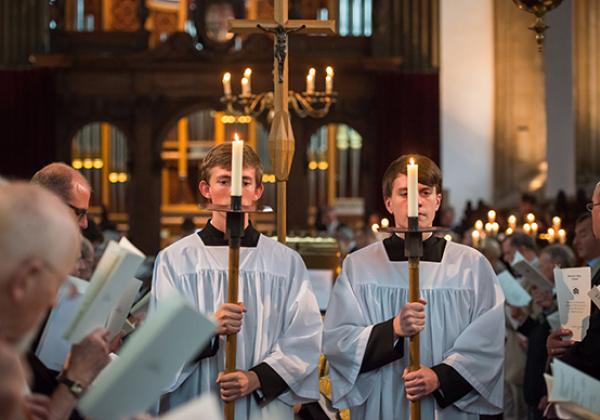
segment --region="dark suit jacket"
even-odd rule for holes
[[[600,354],[600,311],[592,302],[592,314],[590,318],[589,328],[586,337],[580,342],[574,345],[565,355],[561,357],[561,360],[595,378],[600,380],[600,357],[597,356]],[[592,280],[592,285],[597,286],[600,282],[600,271],[598,271]]]

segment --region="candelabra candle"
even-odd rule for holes
[[[558,232],[559,240],[561,244],[565,244],[566,242],[566,232],[564,229],[560,229]]]
[[[499,224],[497,222],[493,222],[492,225],[492,231],[494,235],[497,235],[499,231]]]
[[[250,94],[252,90],[251,87],[251,79],[252,71],[249,67],[245,69],[243,77],[247,79],[248,83],[248,94]]]
[[[517,219],[515,215],[510,215],[508,218],[508,223],[510,228],[514,231],[516,228],[517,223]]]
[[[245,77],[244,76],[241,80],[242,95],[244,96],[248,96],[251,94],[250,85],[249,79]]]
[[[552,227],[548,229],[546,237],[548,241],[548,242],[553,243],[556,241],[557,235],[557,231],[553,228]]]
[[[328,66],[326,69],[326,94],[331,94],[333,90],[333,84],[334,72],[332,67]]]
[[[479,232],[481,232],[483,229],[483,221],[479,220],[477,220],[474,225],[475,229]]]
[[[222,82],[223,83],[224,95],[229,98],[232,94],[231,85],[231,74],[228,72],[226,72],[223,77]]]
[[[537,235],[538,228],[538,224],[536,222],[532,222],[530,226],[531,226],[531,232],[533,236]]]
[[[552,220],[554,230],[556,231],[560,230],[561,226],[561,218],[557,216],[554,216]]]
[[[492,223],[489,223],[489,222],[485,224],[485,231],[487,235],[488,233],[488,235],[492,233]]]
[[[309,94],[314,94],[315,85],[314,80],[314,74],[309,73],[306,78],[306,92]]]
[[[496,211],[494,210],[489,210],[487,214],[489,223],[494,223],[496,219]]]
[[[328,95],[332,93],[333,87],[333,79],[331,76],[327,75],[326,78],[326,83],[325,81],[326,87],[325,91]]]
[[[480,236],[480,232],[477,230],[473,230],[471,234],[472,242],[472,244],[474,248],[478,248],[479,244]]]
[[[529,223],[525,223],[523,226],[523,230],[528,236],[531,232],[531,225]]]
[[[526,219],[527,223],[531,224],[532,223],[535,221],[535,215],[533,213],[529,213],[526,215]]]

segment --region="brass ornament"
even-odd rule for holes
[[[550,27],[542,20],[545,14],[559,6],[563,0],[512,0],[518,8],[533,14],[536,16],[536,21],[528,28],[536,33],[536,41],[538,45],[538,51],[541,52],[543,48],[544,37],[545,39],[544,32]]]

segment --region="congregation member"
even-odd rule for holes
[[[11,345],[21,353],[26,352],[37,333],[46,314],[56,302],[58,291],[75,263],[79,253],[79,229],[68,207],[52,193],[39,186],[17,182],[0,186],[0,252],[3,256],[3,262],[0,266],[0,340]],[[51,377],[47,379],[53,386],[41,390],[44,378],[37,374],[45,371],[34,364],[30,366],[34,375],[32,387],[24,396],[24,410],[28,413],[36,413],[37,418],[60,420],[70,418],[78,398],[108,361],[108,345],[103,329],[98,329],[73,348],[68,363],[58,379]]]
[[[572,332],[562,328],[549,334],[546,344],[548,354],[552,357],[559,357],[563,361],[589,375],[600,380],[600,360],[598,356],[600,349],[600,309],[593,303],[587,333],[581,342],[577,342],[568,339]],[[584,255],[588,257],[595,254],[588,250],[584,250],[581,244],[581,236],[588,237],[583,230],[582,223],[588,224],[591,218],[591,224],[593,237],[596,241],[600,240],[600,182],[598,182],[593,192],[591,201],[587,206],[591,216],[579,221],[578,225],[580,237],[576,246],[579,257],[585,257],[580,253],[588,251]],[[600,275],[597,271],[592,278],[592,286],[600,285]],[[594,241],[588,240],[587,244],[593,245]],[[588,260],[588,264],[593,262],[595,260]]]

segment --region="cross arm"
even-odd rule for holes
[[[283,26],[287,29],[297,28],[304,26],[301,32],[308,34],[315,34],[332,35],[336,33],[335,28],[335,21],[331,20],[288,20]],[[229,31],[238,34],[244,34],[261,33],[264,31],[258,27],[260,26],[266,29],[275,29],[280,25],[276,21],[270,20],[255,20],[233,19],[228,21],[229,27]]]

